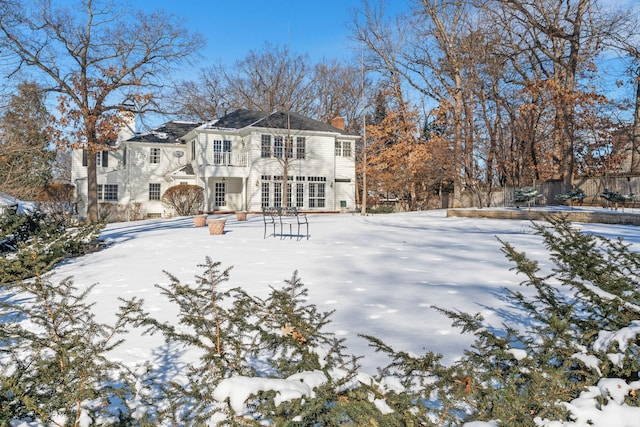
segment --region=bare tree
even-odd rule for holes
[[[267,43],[261,51],[251,50],[246,57],[235,62],[231,68],[221,70],[226,85],[228,103],[237,107],[267,112],[280,111],[294,111],[307,116],[315,98],[315,93],[312,81],[312,69],[307,56],[291,53],[287,47],[281,48]]]
[[[463,53],[459,48],[464,44],[459,42],[469,33],[468,24],[468,12],[471,2],[467,0],[455,0],[447,1],[427,0],[415,1],[414,13],[410,15],[399,15],[394,22],[386,17],[383,3],[379,0],[373,0],[365,2],[363,11],[354,17],[353,28],[355,38],[366,46],[368,67],[382,71],[384,78],[394,83],[393,87],[400,88],[403,80],[420,93],[435,100],[440,106],[447,109],[450,114],[453,134],[452,138],[454,163],[457,171],[454,175],[454,206],[461,205],[461,197],[464,151],[473,152],[473,146],[465,146],[464,122],[465,106]]]
[[[17,3],[3,2],[4,13],[0,16],[0,48],[12,53],[18,59],[8,75],[13,75],[26,67],[38,73],[48,91],[58,95],[61,128],[72,130],[58,140],[60,144],[86,149],[90,154],[109,148],[124,121],[123,113],[159,112],[155,96],[164,84],[163,79],[167,73],[195,52],[204,43],[201,35],[188,33],[177,18],[160,11],[147,14],[140,12],[129,12],[130,8],[119,9],[112,3],[100,0],[82,0],[72,7],[57,7],[47,0],[29,0]],[[96,156],[89,154],[87,163],[88,181],[87,222],[98,222]]]
[[[226,114],[237,107],[234,105],[230,105],[228,100],[226,84],[222,77],[223,73],[220,65],[214,65],[201,70],[196,81],[183,81],[177,84],[175,90],[170,93],[167,102],[168,108],[166,109],[184,119],[207,122]]]
[[[171,95],[169,101],[170,109],[177,112],[182,118],[209,121],[238,109],[247,109],[267,112],[280,111],[290,111],[328,123],[338,115],[344,117],[349,130],[355,131],[360,128],[359,121],[361,110],[359,103],[362,87],[359,68],[348,64],[342,64],[334,60],[323,60],[315,64],[310,62],[307,56],[293,53],[286,48],[275,47],[266,43],[261,51],[252,51],[244,58],[237,61],[230,67],[217,63],[202,70],[196,80],[182,82]]]
[[[316,97],[313,104],[316,108],[309,116],[323,122],[328,123],[337,116],[345,118],[348,131],[357,132],[361,130],[362,104],[361,106],[362,91],[368,89],[370,85],[362,82],[361,69],[360,65],[342,64],[335,60],[323,60],[315,65],[313,74],[314,90]]]
[[[509,22],[513,34],[519,34],[518,43],[513,47],[515,52],[522,52],[527,48],[531,54],[528,62],[539,75],[539,82],[543,83],[552,94],[551,101],[554,112],[553,135],[553,177],[563,183],[565,189],[570,189],[575,168],[575,148],[577,133],[576,108],[581,97],[580,88],[580,73],[591,68],[593,62],[624,19],[624,15],[616,14],[608,15],[601,10],[598,0],[571,0],[560,2],[552,0],[500,0],[493,2],[494,10],[499,10],[502,15],[501,22]]]

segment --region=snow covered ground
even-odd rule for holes
[[[310,239],[263,237],[264,226],[261,215],[249,215],[247,221],[239,222],[232,216],[211,215],[209,219],[226,217],[225,235],[210,235],[206,227],[194,227],[191,217],[109,224],[102,234],[108,246],[101,251],[67,261],[53,271],[55,281],[72,275],[77,287],[98,283],[92,294],[100,321],[111,322],[119,304],[118,297],[136,296],[144,299],[146,309],[159,320],[172,320],[176,312],[153,285],[169,283],[163,269],[190,283],[207,256],[227,267],[233,266],[228,287],[241,287],[254,296],[267,297],[269,286],[280,287],[296,270],[309,291],[310,301],[323,311],[335,310],[329,330],[346,339],[350,354],[364,355],[362,372],[373,374],[388,361],[374,354],[359,334],[376,336],[397,349],[420,354],[430,350],[444,354],[445,362],[454,360],[473,339],[451,327],[449,320],[433,309],[433,305],[472,313],[481,312],[489,323],[500,325],[505,312],[504,287],[515,288],[525,278],[510,270],[511,266],[502,253],[499,238],[512,244],[518,249],[550,266],[539,238],[533,234],[528,221],[454,218],[446,218],[446,212],[440,210],[399,214],[362,216],[357,214],[309,215]],[[132,364],[145,360],[153,361],[164,342],[160,335],[142,337],[137,331],[132,331],[125,345],[116,350],[113,357]],[[613,238],[620,236],[640,249],[640,234],[635,226],[580,224],[583,229]]]

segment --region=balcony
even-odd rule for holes
[[[207,153],[206,160],[206,165],[209,166],[242,167],[249,167],[249,152],[214,152],[212,153]]]

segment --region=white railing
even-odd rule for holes
[[[220,166],[243,167],[247,167],[249,164],[249,153],[237,152],[221,152],[217,153],[207,153],[207,165]]]

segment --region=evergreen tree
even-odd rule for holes
[[[315,306],[306,303],[308,292],[295,273],[282,289],[272,288],[271,294],[264,300],[249,296],[239,288],[223,290],[222,286],[229,278],[229,269],[220,270],[220,263],[207,258],[201,267],[204,271],[193,284],[184,284],[169,272],[170,285],[157,287],[179,308],[179,326],[151,318],[147,313],[139,312],[139,325],[147,327],[149,333],[162,332],[169,345],[200,350],[200,363],[191,365],[187,368],[185,385],[174,381],[158,385],[165,395],[167,409],[160,414],[162,419],[183,425],[203,425],[213,418],[220,420],[228,425],[256,425],[259,421],[276,425],[335,425],[337,420],[368,420],[375,416],[382,416],[369,399],[369,395],[355,379],[357,359],[344,354],[344,341],[322,330],[329,321],[330,313],[319,312]],[[226,379],[236,377],[286,380],[305,372],[313,372],[323,379],[315,389],[313,396],[276,403],[277,392],[268,390],[249,395],[244,412],[238,413],[230,406],[215,399],[217,386]]]
[[[394,350],[374,337],[367,337],[375,349],[389,355],[394,362],[382,370],[382,375],[398,375],[406,390],[388,395],[387,402],[396,412],[405,414],[405,421],[418,425],[459,425],[468,420],[493,421],[505,426],[534,426],[545,420],[570,420],[569,410],[559,402],[570,402],[603,378],[620,378],[629,382],[637,380],[640,363],[637,357],[640,347],[633,331],[640,313],[640,254],[632,251],[624,242],[582,232],[565,221],[555,221],[550,225],[534,224],[536,234],[541,236],[555,266],[551,271],[543,271],[537,263],[504,241],[503,251],[515,265],[515,270],[527,277],[523,285],[535,289],[534,296],[526,296],[521,291],[505,290],[514,312],[509,314],[511,321],[498,328],[485,324],[482,316],[448,310],[440,310],[452,319],[455,326],[475,335],[476,341],[460,361],[448,367],[441,365],[439,356],[431,353],[418,357]],[[640,406],[636,395],[629,395],[625,402],[632,406]],[[607,405],[606,395],[600,405]]]
[[[0,284],[21,280],[49,270],[56,263],[68,257],[77,256],[85,253],[98,245],[98,237],[103,225],[99,224],[71,227],[64,216],[46,214],[38,210],[27,213],[7,213],[0,216],[0,280]]]
[[[17,87],[17,93],[12,96],[6,109],[0,120],[0,191],[7,193],[24,200],[33,200],[42,187],[48,183],[52,174],[52,165],[57,155],[50,145],[54,142],[49,139],[47,129],[51,122],[51,117],[45,106],[43,93],[36,83],[24,82]]]
[[[109,352],[123,343],[121,337],[127,330],[130,313],[139,310],[139,301],[124,302],[113,326],[96,322],[92,304],[86,301],[93,287],[79,291],[68,278],[55,285],[39,275],[35,280],[15,282],[4,287],[8,297],[0,299],[0,344],[0,425],[8,425],[17,420],[55,426],[88,425],[106,421],[112,425],[145,425],[146,414],[135,414],[137,399],[135,376],[122,365],[106,357]]]

